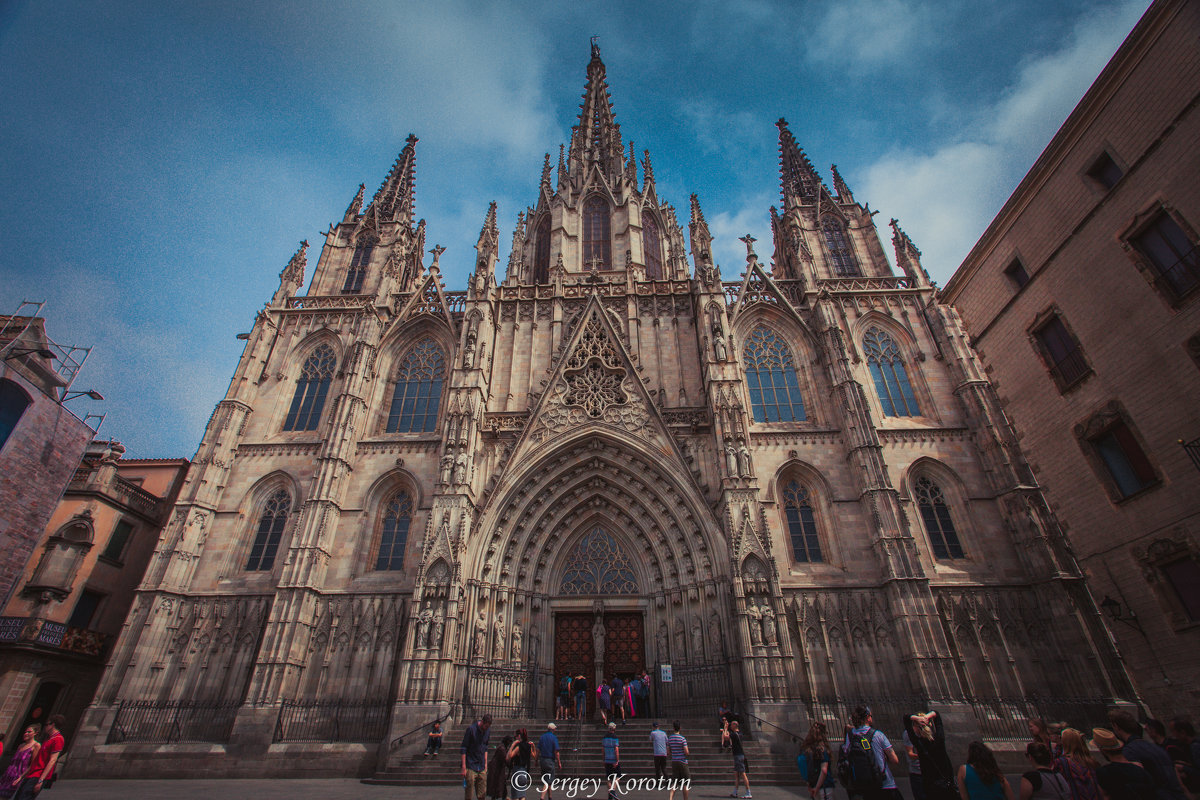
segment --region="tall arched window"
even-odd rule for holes
[[[643,238],[643,245],[645,256],[647,279],[652,280],[660,280],[663,276],[663,265],[661,245],[658,226],[653,217],[648,214],[644,217]]]
[[[798,562],[819,562],[823,561],[814,514],[807,489],[793,479],[783,490],[783,502],[794,560]]]
[[[841,222],[831,215],[824,217],[822,224],[822,228],[834,273],[837,277],[856,277],[861,275],[854,255]]]
[[[583,270],[608,270],[612,268],[610,233],[610,212],[608,204],[603,198],[593,195],[585,202],[583,214]]]
[[[326,397],[336,368],[336,356],[332,347],[327,344],[322,344],[315,348],[305,361],[298,379],[290,408],[282,428],[287,431],[304,431],[317,430]]]
[[[864,336],[863,346],[869,369],[874,380],[878,396],[885,416],[920,416],[920,410],[908,377],[900,349],[894,339],[881,329],[876,327],[868,330]]]
[[[272,568],[289,514],[291,499],[289,492],[285,489],[279,489],[270,496],[265,505],[259,523],[246,567],[246,571],[266,571]]]
[[[445,371],[445,360],[442,352],[432,340],[427,338],[418,343],[405,357],[398,371],[386,428],[386,432],[432,432],[435,428],[440,402]]]
[[[401,489],[391,497],[384,509],[380,539],[374,569],[380,571],[402,569],[413,508],[413,503],[409,494]]]
[[[367,269],[371,259],[376,242],[373,238],[362,238],[354,250],[342,292],[344,294],[356,294],[361,291]]]
[[[806,421],[806,413],[791,352],[779,336],[768,328],[758,327],[749,335],[743,351],[743,359],[753,410],[755,422]]]
[[[535,236],[535,246],[533,272],[533,279],[535,283],[548,283],[549,275],[551,242],[550,225],[550,216],[546,213],[537,226]]]
[[[923,523],[932,545],[935,559],[956,559],[964,557],[963,551],[947,505],[940,487],[927,477],[922,475],[915,483],[915,492]]]
[[[0,383],[0,449],[4,445],[31,402],[30,396],[15,382],[4,378]]]

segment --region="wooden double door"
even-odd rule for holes
[[[641,611],[631,612],[610,612],[602,614],[605,629],[602,661],[603,677],[597,674],[598,663],[595,632],[596,614],[592,612],[564,612],[555,615],[554,664],[555,696],[563,676],[569,674],[573,677],[582,674],[588,681],[587,709],[589,717],[595,713],[597,680],[601,677],[607,681],[615,674],[626,680],[645,669],[644,617]]]

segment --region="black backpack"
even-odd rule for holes
[[[847,787],[857,793],[873,791],[881,788],[883,784],[883,775],[876,762],[873,738],[876,732],[874,728],[868,728],[866,732],[860,735],[852,732],[848,734],[848,745],[846,757],[845,780]]]

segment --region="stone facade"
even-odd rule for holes
[[[579,122],[555,166],[547,155],[534,203],[519,215],[503,281],[494,272],[501,250],[494,205],[486,214],[466,292],[445,290],[436,246],[427,265],[425,225],[412,219],[416,140],[412,137],[369,204],[362,189],[327,237],[305,296],[306,249],[296,252],[252,331],[226,397],[218,404],[79,738],[75,768],[86,774],[120,774],[139,753],[139,774],[360,774],[383,768],[403,750],[397,740],[439,714],[551,717],[556,675],[586,670],[590,679],[671,665],[675,680],[655,686],[660,712],[703,717],[732,696],[750,713],[799,729],[813,715],[837,722],[850,704],[870,698],[881,717],[936,701],[964,736],[1018,734],[1035,696],[1101,704],[1134,697],[1108,633],[952,308],[938,302],[911,240],[893,228],[901,277],[892,275],[872,219],[834,170],[830,192],[780,120],[783,209],[772,209],[774,263],[762,264],[749,237],[741,277],[724,281],[697,197],[691,197],[686,234],[673,206],[659,197],[650,158],[627,153],[608,98],[604,65],[594,47]],[[140,707],[185,720],[171,746],[134,712]],[[335,745],[304,745],[304,737],[339,714]]]
[[[1056,135],[941,295],[961,312],[979,352],[1098,598],[1107,598],[1120,648],[1152,712],[1167,719],[1180,711],[1200,715],[1200,405],[1200,260],[1196,248],[1200,226],[1200,116],[1198,112],[1200,4],[1191,0],[1155,2]]]

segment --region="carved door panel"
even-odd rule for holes
[[[587,695],[587,709],[589,718],[594,710],[596,700],[594,671],[595,667],[595,658],[592,629],[594,618],[592,613],[566,613],[555,615],[555,637],[554,680],[557,688],[563,676],[569,673],[573,677],[582,674],[587,678],[589,687]],[[556,687],[555,697],[559,693]],[[570,699],[574,704],[574,696]]]
[[[604,668],[608,678],[615,674],[620,676],[626,681],[636,673],[639,674],[645,666],[645,648],[643,615],[639,612],[631,613],[609,613],[604,616],[606,630]]]

